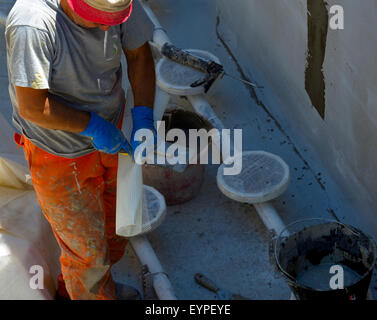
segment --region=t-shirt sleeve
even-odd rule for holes
[[[46,32],[29,26],[18,26],[7,29],[6,34],[8,63],[10,82],[14,85],[25,87],[30,87],[36,89],[49,89],[49,85],[51,76],[51,71],[53,52],[50,38]]]
[[[128,50],[133,50],[138,48],[145,44],[148,41],[152,40],[153,37],[154,25],[142,7],[138,0],[133,0],[133,9],[131,15],[127,21],[121,25],[122,43],[122,47]]]

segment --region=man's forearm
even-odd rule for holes
[[[154,103],[155,95],[155,85],[156,81],[155,70],[154,62],[150,46],[147,42],[146,44],[139,48],[135,50],[130,51],[128,50],[124,50],[127,59],[128,67],[128,75],[131,86],[133,91],[134,97],[134,106],[146,106],[153,107]]]
[[[59,102],[52,98],[48,97],[47,90],[37,90],[30,88],[16,86],[15,88],[18,102],[18,109],[20,116],[27,120],[36,124],[41,127],[48,129],[63,130],[65,131],[79,133],[85,130],[90,120],[90,113],[77,110]]]
[[[34,123],[44,128],[48,129],[61,130],[69,132],[78,133],[84,131],[88,124],[90,120],[90,113],[85,111],[81,111],[68,106],[61,103],[51,98],[47,98],[43,114],[40,118],[36,117]]]

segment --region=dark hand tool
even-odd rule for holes
[[[216,293],[218,299],[221,300],[251,300],[247,298],[237,294],[234,294],[226,290],[223,290],[218,287],[215,283],[200,273],[196,273],[198,274],[195,274],[195,280],[198,284],[211,291]]]
[[[182,49],[176,47],[166,42],[162,47],[161,52],[164,56],[177,63],[191,67],[200,71],[207,75],[203,78],[198,80],[191,84],[191,87],[197,87],[202,85],[207,93],[208,91],[215,81],[216,79],[221,78],[225,75],[249,85],[258,88],[264,88],[248,81],[237,78],[226,73],[223,66],[214,61],[199,57],[193,54]]]

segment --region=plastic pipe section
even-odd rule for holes
[[[217,116],[210,105],[206,99],[204,95],[195,95],[191,96],[187,96],[187,97],[197,114],[199,115],[211,123],[213,127],[217,129],[221,132],[221,130],[225,128],[221,120]],[[223,139],[224,145],[223,143],[223,148],[230,151],[231,155],[233,153],[233,149],[230,143],[230,138],[228,139]],[[217,147],[221,151],[221,140],[220,143]],[[214,140],[213,143],[217,143]]]
[[[154,251],[149,242],[145,236],[135,236],[137,237],[128,238],[139,260],[142,265],[147,265],[150,272],[152,279],[153,286],[157,295],[160,300],[177,300],[176,296],[170,282],[159,261]]]
[[[262,203],[258,203],[254,204],[254,206],[259,215],[267,229],[271,231],[271,230],[275,232],[276,235],[279,235],[285,228],[285,226],[283,222],[273,206],[270,202],[266,202]]]
[[[171,43],[166,33],[166,32],[159,22],[157,18],[151,9],[148,5],[146,0],[142,0],[140,1],[145,11],[153,23],[155,27],[153,37],[153,43],[160,52],[162,47],[166,42]]]

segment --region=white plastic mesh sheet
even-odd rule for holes
[[[285,162],[278,156],[262,151],[250,151],[242,153],[242,170],[240,174],[236,175],[224,175],[224,167],[229,165],[224,164],[219,167],[217,177],[217,182],[220,189],[227,197],[240,202],[249,203],[259,203],[271,200],[282,194],[287,188],[289,184],[290,176],[289,168]]]

